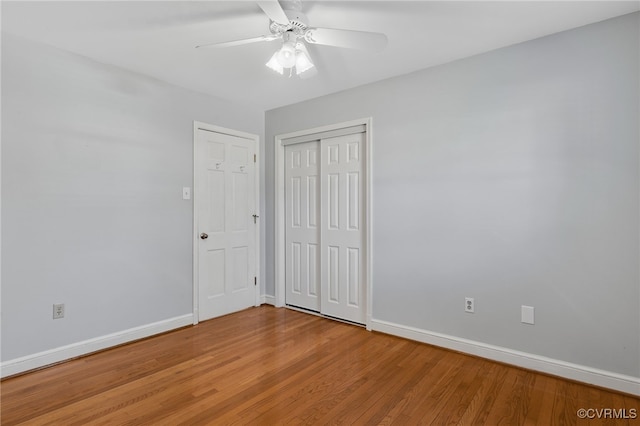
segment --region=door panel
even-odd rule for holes
[[[360,306],[360,249],[356,248],[347,248],[347,287],[348,291],[347,300],[347,304],[351,306]]]
[[[211,232],[224,232],[225,228],[225,206],[224,202],[217,202],[217,200],[225,200],[225,174],[224,170],[207,170],[208,182],[207,203],[207,208],[209,212],[209,216],[208,227]]]
[[[321,313],[359,323],[365,323],[365,296],[362,285],[364,270],[362,250],[364,246],[364,234],[362,230],[363,216],[363,182],[364,134],[358,133],[321,140],[321,176],[326,176],[326,185],[321,188],[321,197],[326,207],[321,210],[322,216],[321,244],[327,248],[326,257],[321,259]]]
[[[225,288],[225,249],[213,249],[211,250],[207,250],[206,255],[207,275],[206,277],[207,293],[209,297],[223,296]]]
[[[255,201],[255,165],[254,160],[255,140],[199,129],[196,135],[196,180],[195,184],[198,207],[197,215],[198,235],[202,233],[207,234],[207,239],[198,239],[198,317],[200,321],[234,312],[255,305],[257,290],[253,280],[256,275],[256,227],[252,216],[256,210]]]
[[[285,168],[285,245],[285,298],[287,304],[315,311],[320,311],[319,290],[319,259],[320,253],[318,249],[319,240],[318,217],[319,196],[318,183],[318,141],[287,146],[285,150],[286,163]]]

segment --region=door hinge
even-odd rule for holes
[[[254,286],[257,286],[257,277],[254,277]]]
[[[254,154],[254,163],[258,162],[257,161],[257,156],[258,155]]]

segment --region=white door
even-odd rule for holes
[[[356,133],[308,142],[285,145],[285,304],[317,311],[325,315],[360,323],[366,323],[366,296],[363,281],[365,271],[364,240],[364,149],[364,133]]]
[[[355,133],[321,140],[321,166],[323,183],[321,187],[322,212],[321,217],[321,240],[324,253],[321,257],[321,310],[323,314],[359,323],[365,323],[365,305],[366,299],[363,286],[364,269],[364,210],[363,206],[364,162],[364,133]]]
[[[320,312],[319,284],[320,278],[320,268],[319,225],[320,215],[318,202],[320,194],[318,173],[319,149],[319,141],[308,142],[290,145],[285,148],[285,177],[286,181],[285,214],[285,245],[286,267],[285,278],[286,304]]]
[[[231,135],[197,128],[195,140],[195,179],[197,250],[197,267],[198,317],[200,321],[238,311],[256,304],[257,297],[256,272],[256,227],[254,215],[256,211],[255,153],[256,139]]]

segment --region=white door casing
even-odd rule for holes
[[[257,267],[258,251],[257,246],[258,224],[253,215],[257,213],[257,164],[255,160],[257,136],[196,122],[194,127],[194,321],[201,321],[258,305]]]
[[[319,286],[320,282],[320,251],[319,242],[320,232],[319,225],[320,221],[319,202],[320,193],[319,189],[320,185],[318,173],[320,156],[318,140],[286,146],[285,150],[286,208],[285,207],[286,238],[286,300],[287,304],[319,312],[320,308]]]
[[[371,118],[357,120],[276,136],[276,232],[275,251],[276,263],[275,306],[291,305],[286,286],[288,274],[297,273],[295,269],[289,270],[287,259],[289,255],[287,247],[291,241],[286,242],[287,218],[288,212],[293,206],[287,204],[288,188],[286,175],[286,163],[292,146],[318,141],[321,154],[318,187],[321,193],[320,226],[321,268],[321,312],[326,315],[366,324],[367,329],[371,329],[371,307],[372,303],[371,278],[372,253],[371,246]],[[302,277],[304,270],[302,266],[299,270]],[[301,260],[305,254],[301,249]]]

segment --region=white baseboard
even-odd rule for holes
[[[267,304],[275,306],[275,297],[270,295],[262,295],[261,298],[261,304]]]
[[[52,364],[67,360],[111,347],[126,343],[193,324],[193,313],[137,327],[53,349],[0,363],[0,377],[6,377]]]
[[[405,338],[505,363],[589,384],[640,396],[640,378],[598,369],[501,347],[425,330],[380,320],[371,319],[371,330]]]

